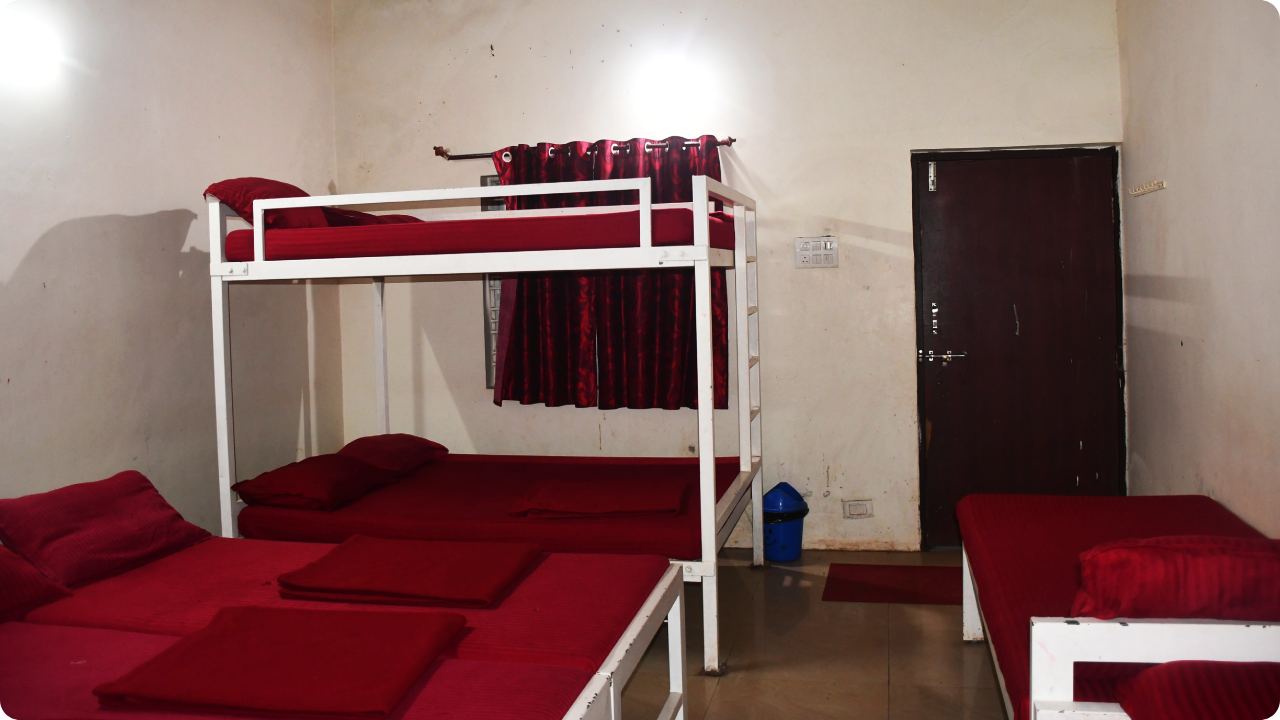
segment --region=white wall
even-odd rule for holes
[[[806,542],[811,547],[913,549],[919,544],[910,150],[919,149],[1113,142],[1121,138],[1116,17],[1114,0],[851,1],[647,2],[447,0],[433,3],[334,1],[338,186],[344,192],[472,185],[493,169],[487,161],[446,163],[432,156],[433,144],[459,152],[488,151],[511,143],[712,133],[741,139],[723,158],[727,180],[759,200],[766,485],[785,479],[811,495]],[[484,386],[481,289],[473,280],[389,285],[394,428],[428,435],[459,451],[588,455],[686,455],[696,439],[692,411],[599,411],[492,405]],[[345,419],[347,437],[373,431],[368,284],[351,284],[342,288]],[[791,239],[826,233],[842,235],[845,251],[838,270],[792,270]],[[842,521],[840,499],[874,499],[875,519]],[[681,58],[654,84],[654,58]],[[680,70],[697,79],[696,93],[682,99]],[[727,422],[716,446],[724,453],[735,445]]]
[[[1269,535],[1280,536],[1280,442],[1280,337],[1274,322],[1280,301],[1278,228],[1280,219],[1273,174],[1280,161],[1280,14],[1263,0],[1120,0],[1118,7],[1125,116],[1124,173],[1128,186],[1165,179],[1168,189],[1126,200],[1124,211],[1131,491],[1136,494],[1209,494]]]
[[[293,182],[312,192],[325,192],[334,175],[331,28],[330,4],[303,0],[219,0],[19,0],[1,12],[18,10],[44,17],[62,38],[67,58],[54,84],[22,92],[0,86],[0,287],[0,494],[9,497],[102,478],[129,467],[144,472],[188,519],[216,530],[217,507],[207,226],[201,191],[213,181],[256,174]],[[342,441],[337,286],[317,286],[314,299],[317,426],[310,423],[305,287],[234,287],[232,297],[241,478],[296,459],[300,442],[329,449]]]

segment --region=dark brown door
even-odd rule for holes
[[[926,153],[913,155],[918,332],[918,391],[921,428],[921,495],[924,544],[931,547],[960,545],[955,509],[958,500],[971,493],[1023,493],[1073,495],[1123,494],[1123,384],[1119,321],[1117,151],[1110,149]]]

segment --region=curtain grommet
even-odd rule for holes
[[[512,155],[510,151],[504,151],[501,156],[502,161],[508,163],[512,162]]]

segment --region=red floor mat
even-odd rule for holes
[[[866,565],[831,563],[822,599],[826,601],[881,603],[961,605],[962,600],[962,576],[960,567],[879,565]]]

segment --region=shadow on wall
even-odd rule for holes
[[[184,209],[139,216],[106,216],[75,219],[56,225],[34,244],[8,283],[0,286],[0,448],[0,496],[11,497],[102,478],[128,468],[143,471],[186,518],[216,531],[217,508],[210,295],[207,252],[182,250],[196,214]],[[241,474],[267,463],[282,464],[296,460],[299,398],[308,403],[307,318],[305,286],[232,289],[233,345],[242,380],[236,386],[238,445],[244,446]],[[336,288],[320,303],[336,323]],[[320,367],[331,371],[333,351],[317,352]],[[279,397],[292,398],[289,403],[273,403]],[[341,414],[340,383],[336,408]]]

